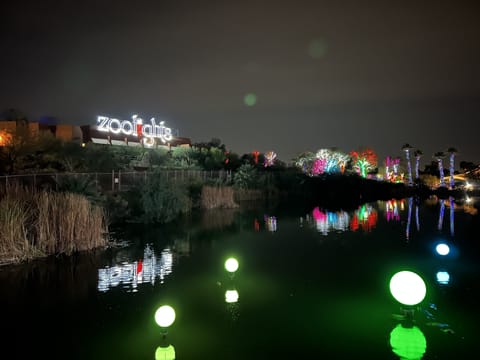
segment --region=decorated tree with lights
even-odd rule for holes
[[[387,156],[385,159],[385,180],[387,180],[391,181],[391,179],[390,168],[391,168],[393,164],[392,159],[390,156]]]
[[[313,171],[314,165],[316,158],[315,154],[313,152],[307,151],[308,152],[301,153],[294,161],[295,166],[299,167],[302,171],[304,173],[310,176],[311,176],[313,175]]]
[[[395,181],[398,182],[398,175],[400,160],[401,159],[397,157],[393,159],[393,173]]]
[[[325,173],[329,174],[333,173],[344,172],[346,166],[350,159],[349,155],[339,151],[328,149],[320,149],[315,154],[308,152],[301,154],[295,161],[296,166],[300,167],[303,172],[311,176],[317,176]]]
[[[413,185],[412,174],[411,164],[410,157],[410,153],[412,149],[412,147],[407,143],[402,146],[402,149],[405,153],[407,163],[408,175],[408,185]]]
[[[321,159],[317,158],[313,161],[312,169],[311,173],[313,174],[311,175],[319,175],[324,173],[327,161],[325,159]]]
[[[415,179],[418,180],[419,178],[419,166],[420,158],[422,157],[423,153],[421,150],[417,149],[416,151],[415,149],[414,156],[416,161],[415,164]]]
[[[454,162],[455,156],[457,153],[458,152],[456,148],[452,147],[449,147],[447,151],[449,154],[449,162],[450,182],[450,188],[453,189],[455,185],[454,182]]]
[[[274,162],[277,156],[276,152],[270,151],[265,154],[264,167],[270,167],[274,165]]]
[[[314,163],[314,168],[317,174],[330,173],[334,173],[343,172],[347,163],[349,159],[348,155],[341,152],[329,149],[319,149],[315,155],[316,159]]]
[[[443,164],[443,158],[445,157],[445,153],[443,152],[436,152],[434,155],[434,157],[438,163],[438,167],[440,179],[440,187],[445,187],[444,173]]]
[[[372,150],[368,148],[359,152],[355,151],[351,151],[350,154],[353,164],[354,168],[359,175],[366,178],[369,172],[374,170],[377,166],[377,157],[376,153]]]

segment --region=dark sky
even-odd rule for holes
[[[191,0],[117,1],[17,0],[1,4],[0,110],[14,108],[22,110],[31,121],[43,116],[56,116],[61,123],[95,124],[96,115],[105,114],[125,120],[133,114],[165,120],[168,126],[178,129],[180,134],[197,142],[218,138],[236,153],[276,151],[280,159],[287,161],[304,151],[332,147],[347,151],[370,146],[382,157],[401,155],[401,145],[408,143],[424,152],[424,162],[430,162],[432,153],[454,146],[459,150],[458,160],[480,162],[479,130],[480,108],[480,2],[459,0],[443,1],[359,1],[249,0],[229,1]],[[256,103],[249,107],[244,103],[245,94],[256,93]]]

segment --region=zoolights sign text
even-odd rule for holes
[[[126,120],[119,120],[115,118],[111,118],[104,116],[97,116],[97,130],[114,134],[125,134],[123,135],[138,137],[143,144],[149,146],[153,146],[156,138],[160,139],[163,144],[172,140],[172,133],[171,128],[165,127],[162,120],[158,125],[153,117],[150,119],[150,123],[143,124],[143,119],[134,114],[132,117],[132,121]]]

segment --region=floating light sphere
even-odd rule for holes
[[[425,353],[427,346],[426,339],[422,331],[417,326],[409,327],[404,327],[399,323],[392,331],[390,334],[390,344],[394,353],[401,359],[421,359]]]
[[[171,306],[165,305],[163,306],[162,306],[156,311],[155,316],[155,320],[158,325],[165,328],[168,327],[173,324],[176,315],[174,310]]]
[[[250,107],[255,105],[257,101],[257,97],[255,93],[247,93],[244,98],[244,102],[246,106]]]
[[[225,294],[225,301],[228,303],[234,303],[238,302],[239,296],[238,291],[236,290],[227,290]]]
[[[234,258],[230,258],[226,260],[225,265],[225,269],[229,272],[233,273],[237,270],[239,266],[238,261]]]
[[[390,290],[392,295],[396,300],[402,304],[407,305],[415,305],[421,302],[425,298],[426,292],[426,287],[425,283],[421,277],[417,274],[413,272],[409,271],[402,271],[397,273],[391,278],[390,283]]]
[[[436,245],[436,252],[440,255],[444,256],[449,254],[450,250],[449,246],[447,244],[443,243]]]

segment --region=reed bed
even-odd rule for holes
[[[103,209],[90,203],[87,198],[79,194],[36,191],[18,186],[13,186],[4,190],[0,195],[0,263],[16,262],[53,254],[70,254],[107,245],[107,228],[105,216]]]
[[[265,198],[264,192],[260,190],[256,189],[236,189],[234,195],[234,199],[237,201],[246,201],[261,200]]]
[[[229,187],[221,186],[203,186],[201,193],[201,207],[205,209],[228,208],[236,208],[239,206],[234,200],[234,192],[233,188]]]

